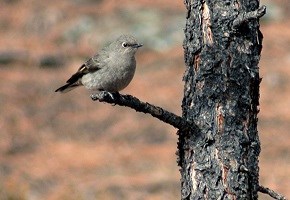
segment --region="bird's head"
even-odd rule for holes
[[[121,35],[117,40],[110,45],[112,49],[113,47],[117,52],[122,54],[125,55],[125,54],[130,56],[134,56],[138,48],[143,46],[143,44],[138,43],[135,37],[134,37],[130,35]]]

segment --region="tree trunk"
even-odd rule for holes
[[[178,154],[178,163],[181,168],[181,199],[189,199],[193,200],[202,199],[258,199],[257,191],[259,186],[259,175],[258,158],[260,151],[260,144],[257,129],[257,115],[259,111],[259,85],[260,81],[258,64],[262,45],[262,35],[259,30],[259,19],[265,10],[261,11],[258,0],[184,0],[187,10],[184,46],[186,69],[184,77],[185,84],[183,104],[182,102],[183,115],[187,120],[195,122],[199,128],[199,132],[187,131],[179,131]]]

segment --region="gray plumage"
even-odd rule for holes
[[[102,49],[100,52],[89,59],[80,67],[76,73],[72,75],[70,79],[67,80],[67,84],[57,89],[55,92],[67,92],[79,86],[83,85],[88,89],[94,91],[100,91],[117,92],[125,88],[131,81],[133,77],[135,72],[136,66],[135,54],[138,48],[142,46],[142,44],[139,44],[133,36],[129,35],[121,35],[118,39]]]

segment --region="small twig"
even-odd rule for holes
[[[106,91],[102,91],[102,92],[96,94],[92,94],[91,96],[92,100],[96,101],[97,100],[101,102],[104,102],[116,105],[129,107],[136,110],[138,112],[148,113],[152,115],[154,117],[164,122],[169,124],[178,129],[183,131],[192,130],[194,131],[197,130],[197,126],[194,124],[187,121],[183,118],[161,108],[148,103],[140,101],[139,99],[130,95],[124,95],[117,93],[110,93]]]
[[[236,29],[242,25],[243,23],[247,22],[252,19],[257,19],[262,17],[266,12],[266,6],[264,5],[260,7],[257,10],[249,12],[244,12],[240,13],[237,17],[233,22],[233,28]]]
[[[287,200],[286,197],[285,197],[282,195],[268,188],[263,186],[259,186],[258,191],[262,193],[267,194],[273,198],[279,200]]]

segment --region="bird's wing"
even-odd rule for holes
[[[84,75],[88,73],[97,71],[98,70],[102,67],[99,62],[99,56],[97,53],[96,55],[89,59],[82,65],[80,67],[76,73],[72,75],[70,79],[67,80],[67,83],[74,83],[78,81]]]

